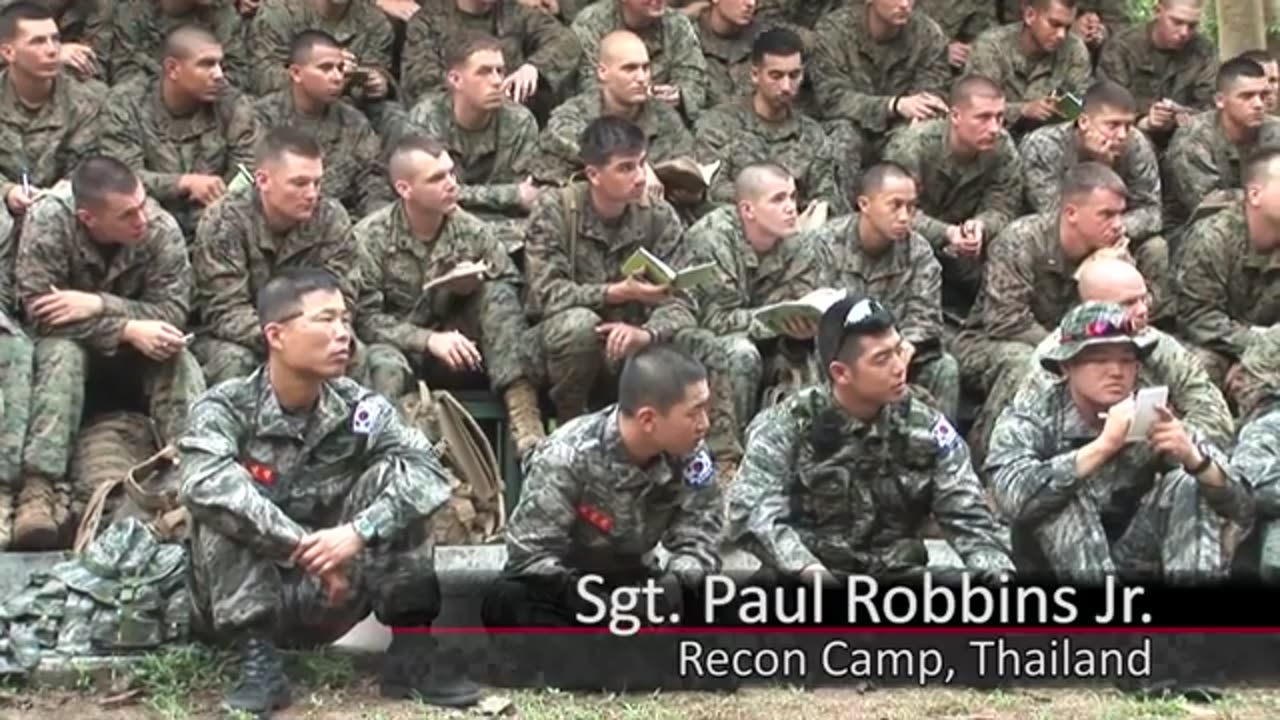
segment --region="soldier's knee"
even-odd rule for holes
[[[208,352],[203,364],[203,369],[207,383],[211,387],[225,381],[246,376],[252,373],[259,363],[258,355],[250,348],[231,342],[215,341],[208,344]]]
[[[368,378],[363,378],[371,389],[394,401],[407,392],[414,379],[414,372],[406,356],[397,348],[388,344],[376,343],[364,347],[364,367]]]
[[[60,375],[71,373],[83,373],[87,362],[87,351],[76,341],[64,338],[40,338],[35,342],[34,357],[36,369],[44,372],[55,371]]]
[[[763,358],[756,344],[748,338],[743,336],[731,336],[724,339],[723,347],[724,359],[728,370],[736,374],[749,374],[753,376],[760,376],[763,372]]]
[[[602,322],[599,315],[593,311],[583,308],[573,308],[543,320],[542,333],[544,345],[548,351],[564,353],[579,353],[599,350],[601,342],[595,328]]]

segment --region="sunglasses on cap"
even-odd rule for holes
[[[844,329],[855,329],[861,325],[870,317],[877,314],[883,315],[886,311],[878,301],[870,298],[864,298],[851,306],[845,316],[843,324]]]
[[[1130,319],[1125,316],[1113,315],[1091,321],[1086,325],[1082,333],[1062,333],[1060,338],[1061,342],[1071,342],[1121,335],[1128,336],[1133,334],[1133,328]]]

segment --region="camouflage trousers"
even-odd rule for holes
[[[15,491],[20,489],[23,451],[29,424],[33,371],[34,343],[25,334],[0,332],[0,425],[0,493],[6,488]]]
[[[545,319],[532,329],[538,345],[542,366],[539,374],[548,379],[550,397],[555,405],[559,422],[564,422],[586,412],[594,390],[602,390],[609,398],[616,397],[616,388],[600,389],[600,381],[615,375],[616,368],[606,360],[604,343],[595,328],[603,321],[596,312],[583,308],[574,308]],[[718,460],[737,462],[742,458],[742,448],[736,412],[734,390],[727,363],[714,335],[704,330],[691,329],[678,332],[672,343],[689,353],[705,366],[708,372],[711,395],[710,427],[706,441],[708,448]]]
[[[1016,547],[1021,536],[1048,562],[1048,568],[1020,568],[1034,572],[1050,572],[1060,581],[1071,583],[1100,583],[1108,573],[1141,581],[1178,582],[1205,582],[1225,579],[1229,572],[1239,530],[1227,517],[1228,512],[1206,496],[1195,479],[1181,469],[1158,475],[1150,490],[1143,496],[1125,531],[1113,542],[1109,541],[1103,526],[1097,502],[1089,492],[1079,492],[1064,509],[1034,528],[1014,528],[1015,550],[1022,560],[1027,555]]]
[[[1149,322],[1153,324],[1164,324],[1177,318],[1176,297],[1173,284],[1169,245],[1163,236],[1152,236],[1141,241],[1135,246],[1129,247],[1137,268],[1145,279],[1150,293]]]
[[[963,331],[954,339],[952,347],[959,361],[960,376],[964,385],[984,393],[986,398],[967,440],[975,467],[981,468],[990,434],[999,415],[1008,404],[1012,402],[1027,372],[1034,348],[1022,342],[988,340],[971,331]]]
[[[1234,362],[1229,356],[1201,346],[1188,344],[1188,347],[1197,358],[1214,384],[1225,392],[1227,375]]]
[[[329,606],[322,583],[297,567],[282,565],[254,551],[259,539],[254,537],[248,523],[227,515],[216,515],[191,522],[189,584],[193,609],[192,628],[201,637],[230,637],[250,627],[272,627],[277,644],[291,648],[327,644],[341,637],[372,611],[385,625],[428,624],[439,613],[440,593],[434,569],[434,547],[426,517],[397,536],[361,551],[346,568],[351,591],[337,606]],[[365,471],[357,481],[332,527],[347,523],[376,500],[384,489],[379,465]],[[308,519],[293,518],[308,528]]]
[[[504,284],[485,284],[479,293],[462,304],[447,322],[435,324],[430,329],[444,331],[456,330],[478,344],[484,364],[484,369],[493,390],[499,393],[522,378],[531,378],[530,345],[536,346],[514,288]],[[430,385],[433,377],[447,377],[455,373],[426,353],[407,354],[400,349],[384,342],[368,345],[361,366],[369,387],[393,400],[412,390],[415,378],[426,377]]]
[[[960,397],[960,366],[955,357],[943,351],[918,361],[913,360],[909,369],[909,381],[927,391],[933,398],[935,407],[954,423],[958,412]]]
[[[208,387],[213,387],[227,380],[246,377],[265,362],[265,356],[254,349],[237,343],[207,336],[195,338],[189,350],[197,360],[203,372],[203,376]],[[367,357],[367,348],[357,339],[347,375],[351,379],[366,385],[368,377]]]
[[[29,425],[23,456],[23,470],[55,481],[65,478],[74,439],[79,429],[84,411],[86,386],[92,377],[100,377],[126,383],[133,377],[141,379],[141,391],[148,400],[149,412],[165,441],[174,440],[184,432],[189,405],[206,389],[200,368],[193,356],[185,350],[164,363],[152,361],[129,349],[123,349],[113,357],[91,356],[89,350],[78,342],[62,338],[38,338],[34,353],[34,376]],[[109,386],[113,383],[94,383],[95,388]]]

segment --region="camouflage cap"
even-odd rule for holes
[[[1042,366],[1053,373],[1060,373],[1062,363],[1069,361],[1086,348],[1099,345],[1114,344],[1127,344],[1134,347],[1140,360],[1145,358],[1155,346],[1156,338],[1150,334],[1136,332],[1124,308],[1116,303],[1086,302],[1070,310],[1059,325],[1058,341],[1041,359]]]

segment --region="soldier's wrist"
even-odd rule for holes
[[[356,534],[366,546],[373,545],[377,538],[377,534],[376,529],[373,524],[369,519],[362,516],[359,516],[351,522],[351,526]]]

